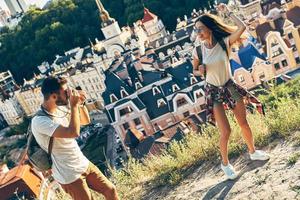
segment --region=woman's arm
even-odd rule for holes
[[[218,9],[232,19],[233,21],[237,26],[238,27],[236,31],[232,33],[229,37],[229,44],[230,46],[234,43],[240,38],[242,34],[245,30],[246,28],[246,26],[237,16],[236,17],[234,13],[229,11],[228,7],[224,4],[220,4],[218,7]]]

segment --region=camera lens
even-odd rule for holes
[[[78,86],[74,89],[78,90],[82,90],[81,86]]]

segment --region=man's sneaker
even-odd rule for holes
[[[267,153],[261,150],[256,150],[255,152],[251,154],[250,152],[250,159],[253,160],[259,160],[264,161],[269,159],[270,157]]]
[[[230,164],[229,164],[225,166],[221,163],[221,168],[224,172],[227,177],[227,178],[232,180],[238,177],[237,176],[237,175],[232,165]]]

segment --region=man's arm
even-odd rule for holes
[[[79,107],[79,100],[80,96],[77,91],[72,91],[74,92],[69,92],[70,100],[71,111],[69,125],[68,127],[61,126],[61,125],[57,127],[52,136],[54,137],[61,138],[75,138],[79,136],[80,134],[80,126]]]

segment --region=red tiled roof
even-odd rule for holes
[[[270,24],[268,23],[270,22],[265,22],[265,23],[258,25],[256,29],[257,36],[259,40],[262,44],[265,44],[265,37],[267,33],[273,30]]]
[[[38,174],[35,173],[29,165],[22,165],[15,167],[8,172],[0,175],[0,196],[5,199],[14,196],[14,192],[18,189],[18,193],[22,193],[22,192],[26,191],[27,197],[28,198],[34,196],[34,197],[38,197],[40,190],[41,183],[41,179]]]
[[[299,15],[300,11],[300,7],[297,6],[297,7],[292,8],[291,10],[287,11],[286,16],[287,14],[287,19],[288,19],[295,24],[293,25],[296,26],[300,25],[300,19]]]
[[[149,11],[147,8],[144,8],[144,16],[142,20],[142,23],[144,23],[152,20],[156,18],[157,18],[157,16]]]

